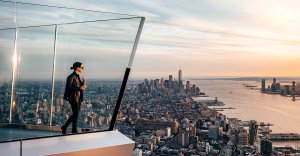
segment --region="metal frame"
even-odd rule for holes
[[[122,84],[119,94],[118,98],[112,118],[110,125],[109,130],[113,130],[113,129],[116,119],[120,106],[124,91],[125,91],[126,84],[129,76],[130,71],[133,61],[137,48],[138,44],[141,34],[145,20],[145,18],[142,18],[140,22],[139,28],[137,32],[137,33],[133,47],[130,58],[128,65],[128,66],[125,71],[125,73]]]

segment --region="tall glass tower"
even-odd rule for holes
[[[182,84],[182,71],[180,67],[178,79],[179,83],[179,88]]]

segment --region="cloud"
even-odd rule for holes
[[[236,0],[216,1],[218,0],[204,1],[193,1],[186,3],[180,0],[175,0],[157,1],[159,0],[145,1],[130,0],[126,1],[117,0],[107,1],[99,1],[91,0],[87,1],[79,0],[62,2],[57,0],[45,0],[43,4],[55,5],[74,8],[80,8],[110,12],[117,12],[129,14],[145,16],[146,20],[138,48],[134,65],[134,69],[139,71],[147,69],[147,71],[158,71],[162,70],[168,72],[173,70],[177,70],[178,64],[185,64],[192,71],[196,71],[200,70],[198,66],[204,66],[208,69],[204,72],[211,70],[218,71],[237,71],[232,67],[239,66],[243,66],[248,72],[257,68],[249,66],[254,60],[258,60],[266,64],[275,64],[288,56],[298,57],[298,50],[300,43],[299,25],[300,13],[297,7],[299,2],[293,1],[286,2],[278,1],[260,1],[246,0],[242,2]],[[109,48],[115,53],[126,51],[131,52],[133,40],[134,42],[137,27],[130,28],[130,24],[126,25],[119,25],[116,23],[109,25],[104,25],[98,24],[80,27],[76,27],[77,31],[67,36],[68,31],[76,30],[70,25],[69,29],[65,28],[59,26],[59,31],[66,34],[59,33],[59,39],[66,39],[64,43],[60,40],[59,45],[71,45],[75,48],[96,52],[92,50],[101,47],[101,51],[105,51],[109,52]],[[87,11],[77,11],[75,14],[81,16],[75,16],[71,10],[56,11],[56,16],[51,10],[44,10],[44,17],[31,17],[32,21],[38,23],[48,22],[55,23],[55,19],[59,18],[59,22],[63,21],[86,20],[122,17],[127,17],[127,15],[111,14]],[[32,0],[28,0],[25,2],[40,3],[40,1]],[[24,15],[23,23],[28,25],[24,19],[30,19]],[[272,70],[269,66],[263,70]],[[144,72],[138,72],[143,76]],[[88,27],[90,31],[85,31]],[[46,22],[43,18],[47,17]],[[227,67],[226,64],[232,64]],[[127,34],[123,32],[131,32]]]

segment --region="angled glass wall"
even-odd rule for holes
[[[64,123],[67,117],[72,115],[70,104],[62,99],[65,91],[65,86],[66,78],[73,72],[70,68],[74,62],[79,62],[83,63],[84,68],[80,76],[86,79],[87,88],[84,92],[84,98],[82,103],[78,122],[78,126],[82,128],[89,128],[102,130],[106,130],[109,128],[121,86],[125,71],[128,65],[139,24],[142,20],[139,18],[133,18],[131,19],[100,21],[70,24],[58,25],[57,44],[55,71],[54,96],[55,105],[53,107],[52,126],[62,126]]]
[[[8,131],[0,135],[0,142],[13,140],[62,135],[61,128],[73,113],[70,103],[63,98],[66,87],[66,79],[74,71],[70,69],[74,62],[81,62],[84,68],[80,76],[86,78],[86,88],[83,92],[83,101],[79,107],[79,111],[77,128],[78,132],[112,130],[113,125],[122,97],[143,25],[144,18],[136,16],[101,12],[22,3],[1,2],[1,11],[0,20],[5,22],[0,24],[1,55],[0,80],[0,131]],[[72,122],[67,129],[67,135],[71,132]]]

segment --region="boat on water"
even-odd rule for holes
[[[251,85],[247,85],[244,87],[256,87],[258,86]]]
[[[275,141],[278,140],[300,140],[300,135],[296,133],[269,133],[271,134],[267,134],[266,137],[267,139]]]

